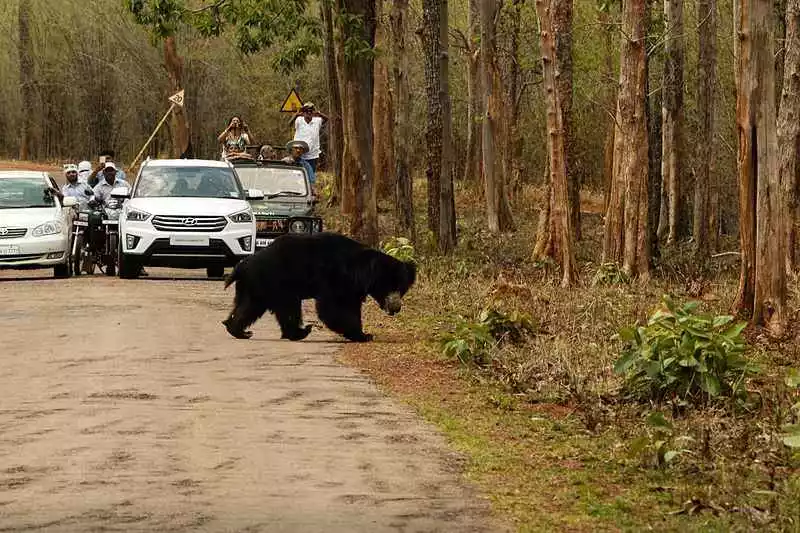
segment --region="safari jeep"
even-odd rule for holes
[[[317,201],[313,195],[308,175],[305,170],[301,167],[279,161],[261,161],[245,159],[231,161],[245,189],[257,188],[265,193],[263,200],[251,200],[251,205],[256,221],[256,249],[264,248],[280,235],[287,233],[313,233],[322,231],[323,227],[322,219],[314,214],[314,208]]]

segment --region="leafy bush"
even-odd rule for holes
[[[785,432],[782,436],[783,443],[787,446],[796,450],[800,450],[800,423],[789,424],[784,427]],[[800,372],[795,369],[791,369],[785,380],[786,386],[800,393]],[[795,420],[800,420],[800,400],[792,406],[792,410]]]
[[[603,263],[600,266],[594,276],[592,282],[592,286],[605,285],[611,285],[630,284],[630,278],[620,267],[617,263]]]
[[[494,308],[486,308],[480,312],[477,322],[460,317],[453,330],[442,337],[441,342],[442,351],[445,356],[451,358],[457,358],[461,363],[483,365],[488,364],[491,360],[491,350],[504,342],[521,343],[527,335],[534,333],[535,328],[529,315],[516,311],[505,313]]]
[[[615,373],[626,375],[625,389],[635,397],[659,401],[667,398],[693,402],[703,401],[720,396],[735,397],[743,392],[746,378],[758,370],[742,356],[746,346],[742,333],[746,323],[733,323],[732,316],[712,316],[696,313],[698,302],[692,302],[679,306],[666,296],[660,308],[651,316],[645,326],[623,328],[618,335],[623,342],[622,354],[614,366]]]
[[[382,244],[381,249],[387,254],[399,260],[403,261],[416,262],[415,250],[409,239],[401,237],[392,237]]]
[[[689,449],[675,447],[679,442],[694,440],[689,436],[675,437],[672,423],[666,419],[661,412],[653,411],[646,417],[646,433],[633,441],[630,446],[631,454],[638,455],[647,463],[652,463],[659,468],[663,468],[669,465],[679,456],[686,453],[691,453]]]

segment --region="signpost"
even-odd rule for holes
[[[183,108],[185,91],[183,89],[168,98],[171,103],[170,107],[166,113],[160,121],[151,135],[135,158],[130,164],[129,168],[133,168],[139,160],[164,123],[176,106]]]
[[[299,96],[295,89],[292,89],[289,94],[284,101],[280,109],[280,112],[295,113],[301,109],[302,105],[302,101]]]

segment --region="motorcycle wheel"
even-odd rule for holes
[[[76,233],[73,241],[72,254],[72,258],[71,256],[73,275],[76,276],[80,276],[81,272],[83,251],[84,242],[83,233]]]
[[[116,274],[117,257],[118,245],[116,235],[111,234],[113,235],[109,235],[108,244],[108,248],[109,252],[106,257],[105,266],[105,274],[108,276],[115,276]]]

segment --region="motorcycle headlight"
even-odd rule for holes
[[[290,227],[290,231],[296,233],[303,233],[307,231],[305,222],[300,220],[296,220],[291,223]]]
[[[150,218],[151,214],[140,210],[130,209],[127,213],[126,220],[131,221],[144,222]]]
[[[38,237],[57,234],[62,232],[63,228],[63,224],[59,221],[50,221],[35,227],[32,233],[33,236]]]
[[[250,223],[253,219],[252,215],[250,211],[244,211],[229,215],[229,219],[234,223]]]

